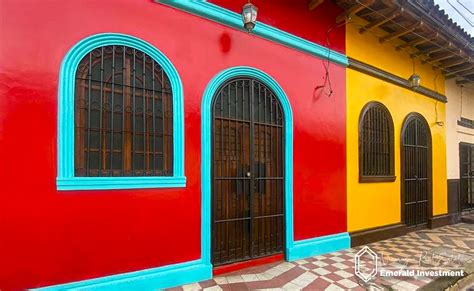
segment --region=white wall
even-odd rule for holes
[[[455,83],[454,79],[446,81],[445,93],[448,100],[446,108],[446,132],[447,154],[447,175],[448,179],[459,179],[459,142],[465,142],[474,144],[474,129],[472,129],[458,125],[457,122],[462,117],[474,120],[474,84],[466,85],[462,88]],[[462,91],[462,99],[461,96],[461,89]]]

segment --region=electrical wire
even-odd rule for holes
[[[473,23],[469,18],[459,11],[457,7],[456,7],[448,0],[447,1],[447,2],[461,17],[472,27],[474,27]]]
[[[439,126],[444,126],[444,122],[442,121],[438,121],[438,113],[437,108],[438,100],[436,100],[435,103],[435,124]],[[440,74],[439,71],[435,76],[433,80],[433,84],[434,90],[437,94],[438,93],[437,84],[437,79]]]
[[[436,100],[435,103],[435,124],[439,126],[443,126],[444,124],[444,122],[440,121],[438,121],[438,112],[437,108],[438,100]]]
[[[419,34],[414,31],[410,32],[435,46],[453,54],[461,58],[468,63],[469,59],[464,56],[445,47],[431,40],[424,36]],[[378,11],[359,1],[361,0],[356,0],[356,1],[359,5],[363,6],[368,9],[374,13],[379,15],[388,21],[397,25],[403,29],[408,30],[409,28],[387,17]],[[416,56],[416,57],[425,62],[433,65],[433,66],[442,70],[449,73],[449,71],[444,68],[439,67],[438,65],[434,63]],[[474,82],[474,80],[460,75],[456,73],[452,75],[454,75],[460,77],[469,81]],[[394,40],[389,40],[389,42],[393,41]],[[369,32],[373,32],[370,29]],[[363,27],[362,25],[361,28]]]
[[[472,15],[474,15],[474,12],[472,11],[459,0],[457,0],[457,4],[458,3],[466,10]]]
[[[333,30],[338,28],[344,25],[344,26],[349,22],[345,21],[342,23],[337,25],[330,28],[326,31],[326,46],[328,50],[328,52],[326,60],[322,60],[322,61],[325,71],[324,81],[322,85],[320,85],[316,86],[314,90],[313,95],[314,97],[316,95],[318,91],[322,89],[326,96],[329,97],[333,94],[332,84],[331,81],[329,69],[331,62],[330,60],[331,46],[329,39],[329,35]],[[324,92],[324,88],[326,88],[326,86],[329,86],[329,93]]]
[[[437,73],[434,78],[433,80],[433,84],[434,90],[436,93],[439,93],[437,89],[437,82],[436,84],[437,79],[440,74],[441,73]]]
[[[436,100],[435,103],[435,124],[439,126],[443,126],[444,124],[444,122],[442,121],[438,121],[438,113],[437,108],[438,100]],[[437,82],[436,84],[437,79],[440,74],[441,73],[437,73],[434,78],[433,80],[433,84],[435,92],[438,93],[437,86]]]
[[[438,119],[438,113],[437,108],[438,100],[436,100],[435,103],[435,123],[440,126],[443,126],[444,124],[443,122],[439,122]],[[437,82],[436,84],[437,79],[440,74],[439,71],[434,77],[433,82],[433,86],[436,93],[438,93],[437,86]]]

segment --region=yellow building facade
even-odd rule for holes
[[[447,198],[446,151],[446,139],[445,118],[446,110],[445,101],[431,97],[381,77],[349,66],[346,73],[347,89],[347,216],[349,233],[355,233],[392,225],[403,224],[402,218],[401,161],[401,133],[405,118],[411,113],[415,112],[421,114],[428,124],[431,135],[431,148],[432,212],[428,217],[446,214],[448,210]],[[358,32],[361,25],[367,24],[363,20],[354,16],[353,20],[346,25],[346,53],[350,59],[374,67],[395,78],[406,80],[415,72],[421,77],[421,86],[436,95],[444,96],[444,77],[439,70],[434,70],[430,64],[422,64],[418,58],[411,59],[409,51],[396,50],[397,42],[380,42],[377,29],[362,34]],[[372,182],[359,182],[359,120],[364,106],[372,101],[377,101],[383,104],[388,110],[393,121],[394,163],[394,181]]]

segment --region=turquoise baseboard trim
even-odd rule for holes
[[[292,247],[287,248],[287,259],[290,261],[301,259],[317,255],[320,255],[349,248],[350,248],[350,235],[346,232],[342,233],[298,241],[295,241]]]
[[[347,56],[323,46],[286,32],[269,25],[257,21],[257,23],[251,34],[255,35],[274,42],[318,57],[324,59],[328,59],[332,62],[345,66],[349,64]],[[244,31],[242,23],[241,15],[229,10],[203,0],[186,1],[180,0],[154,0],[155,2],[164,4],[187,12],[225,25],[236,29]],[[241,1],[244,3],[247,1]]]
[[[212,278],[212,265],[204,264],[202,260],[197,260],[188,262],[150,269],[97,278],[93,279],[69,283],[34,289],[32,290],[45,290],[50,291],[55,290],[156,290],[164,288],[168,288],[196,282]]]
[[[70,290],[155,290],[165,288],[169,288],[210,279],[212,278],[212,265],[205,262],[201,259],[199,260],[176,264],[155,268],[103,277],[40,288],[32,289],[33,290],[49,291]],[[294,242],[291,247],[286,249],[286,256],[289,261],[295,260],[345,249],[350,248],[350,238],[348,233],[341,233],[332,235]]]

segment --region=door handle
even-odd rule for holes
[[[251,177],[251,173],[249,172],[247,172],[246,175],[247,177]]]

